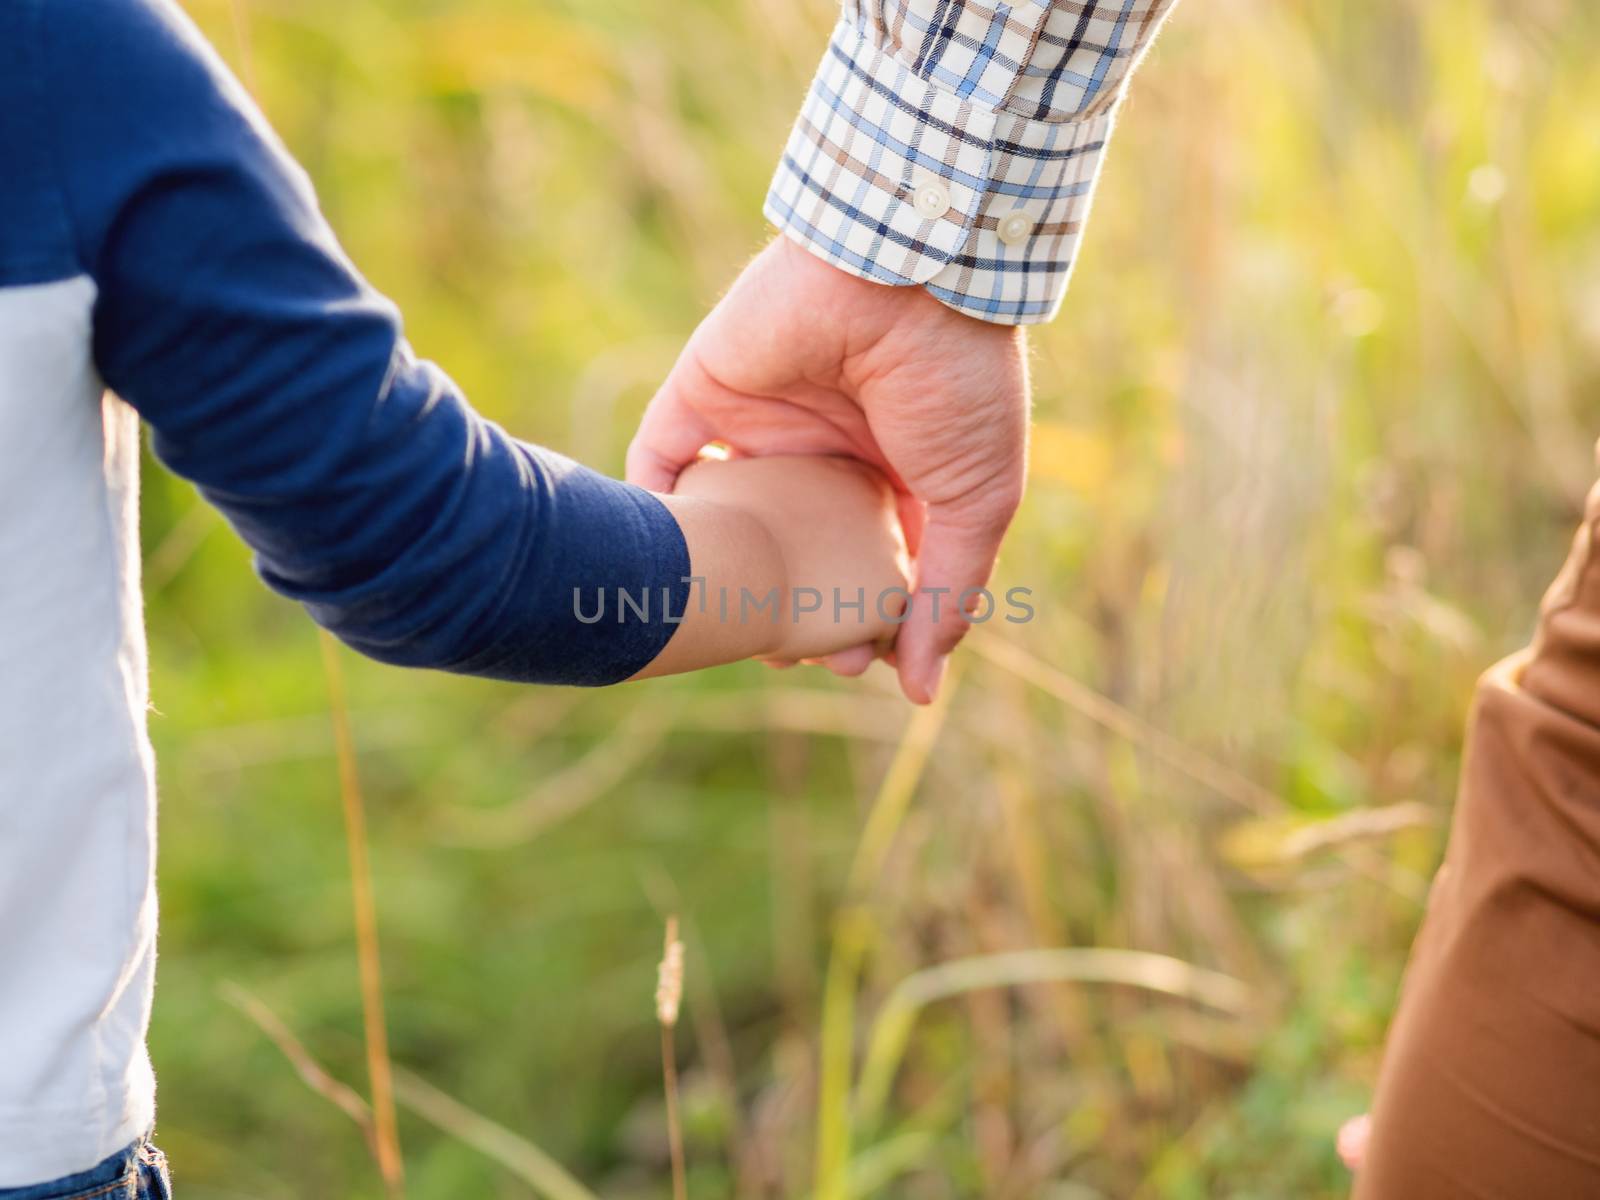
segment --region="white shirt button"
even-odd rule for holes
[[[917,186],[913,196],[913,203],[918,214],[927,219],[935,219],[944,215],[951,206],[950,194],[944,185],[936,180],[928,180]]]
[[[1014,210],[999,220],[997,228],[998,238],[1006,245],[1013,246],[1027,240],[1034,230],[1034,220],[1022,210]]]

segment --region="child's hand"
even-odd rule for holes
[[[662,497],[677,518],[689,545],[693,574],[705,580],[691,591],[686,620],[662,654],[641,675],[660,675],[750,657],[782,661],[816,658],[869,643],[888,648],[907,600],[909,566],[892,490],[878,472],[851,459],[819,457],[765,457],[697,462],[681,473],[674,495]]]
[[[891,644],[908,595],[909,566],[892,490],[879,471],[846,458],[787,456],[699,461],[682,472],[675,493],[720,502],[750,513],[768,529],[782,557],[788,595],[777,625],[778,643],[762,656],[780,660],[815,658],[867,643]],[[707,598],[713,605],[721,599],[712,587]],[[736,606],[739,598],[730,592],[730,604]]]

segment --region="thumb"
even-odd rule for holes
[[[962,602],[980,618],[993,610],[993,602],[978,594],[990,577],[998,550],[1015,505],[977,515],[930,506],[916,561],[916,586],[910,613],[895,641],[895,658],[902,690],[915,703],[924,704],[932,702],[945,673],[947,657],[970,627]]]
[[[715,433],[688,401],[690,383],[681,362],[673,370],[648,405],[626,455],[626,481],[655,492],[671,492],[682,470],[693,461],[704,446],[715,439]]]

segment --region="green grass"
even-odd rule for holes
[[[866,886],[850,887],[851,862],[908,717],[883,674],[853,685],[751,666],[598,694],[527,690],[344,662],[367,811],[393,1060],[476,1115],[478,1144],[401,1106],[408,1196],[523,1197],[540,1153],[608,1200],[670,1195],[653,985],[663,913],[685,918],[689,990],[678,1040],[691,1197],[808,1197],[819,1143],[864,1193],[895,1197],[1324,1197],[1344,1192],[1332,1133],[1365,1104],[1425,882],[1441,848],[1475,675],[1525,637],[1591,474],[1600,347],[1599,13],[1577,1],[1342,4],[1188,0],[1134,83],[1064,315],[1033,339],[1039,432],[1031,493],[1001,564],[1000,583],[1035,589],[1038,619],[993,633],[1030,657],[965,651],[959,688],[904,810],[872,845]],[[761,190],[833,13],[828,2],[252,0],[244,5],[257,90],[356,261],[406,312],[411,340],[509,428],[615,472],[641,406],[699,314],[762,238]],[[162,1085],[160,1134],[185,1197],[380,1197],[384,1190],[357,1126],[305,1087],[278,1049],[218,989],[232,979],[260,998],[337,1078],[365,1088],[361,1009],[332,733],[314,630],[252,579],[244,551],[183,485],[148,465],[145,484],[164,927],[153,1049]],[[1140,950],[1243,981],[1254,1002],[1240,1014],[1118,983],[1036,983],[942,993],[917,1010],[889,1072],[873,1067],[870,1121],[845,1108],[886,1005],[936,963],[1060,947]],[[238,62],[231,0],[190,4],[228,59]],[[848,981],[827,974],[843,901],[858,932]],[[1352,838],[1348,814],[1408,804],[1394,831]],[[494,1126],[530,1144],[493,1159]]]

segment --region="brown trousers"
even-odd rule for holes
[[[1566,566],[1544,599],[1534,644],[1486,673],[1475,696],[1458,801],[1446,859],[1434,883],[1387,1046],[1372,1115],[1372,1134],[1354,1191],[1359,1200],[1568,1200],[1600,1196],[1600,561],[1600,490],[1596,486]]]

